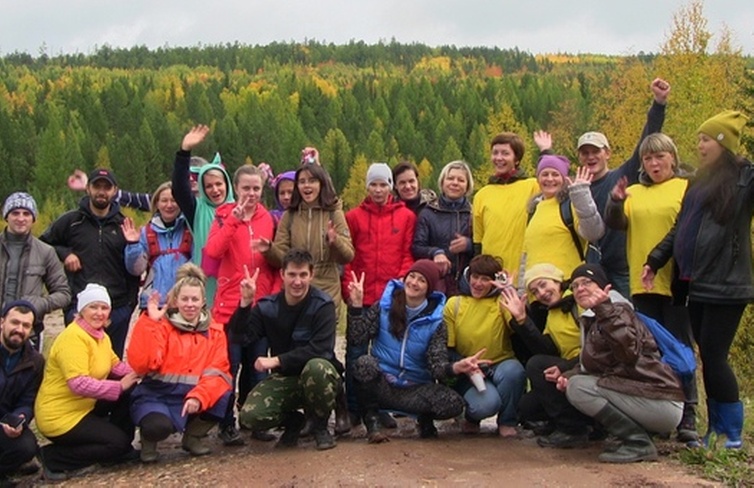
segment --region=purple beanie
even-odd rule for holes
[[[559,155],[550,155],[548,154],[541,157],[538,163],[536,173],[537,177],[545,169],[549,168],[554,169],[560,173],[564,178],[569,175],[570,161],[566,157]]]

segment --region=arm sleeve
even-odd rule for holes
[[[311,327],[311,336],[307,344],[278,355],[280,363],[280,372],[285,375],[299,374],[309,360],[315,358],[333,358],[333,351],[335,343],[336,324],[337,320],[334,302],[329,301],[319,307],[312,318]]]
[[[661,131],[664,123],[666,106],[653,101],[653,102],[647,114],[647,118],[646,122],[636,146],[630,158],[622,164],[618,170],[621,176],[626,176],[630,185],[638,182],[638,174],[641,167],[641,160],[639,154],[639,148],[644,138],[650,134]]]
[[[48,244],[54,248],[59,260],[62,262],[72,253],[72,249],[67,244],[67,231],[69,227],[69,219],[65,217],[68,215],[66,213],[64,216],[52,222],[48,228],[43,233],[40,237],[40,240]]]
[[[408,211],[406,223],[406,233],[403,240],[401,253],[402,257],[402,262],[399,274],[399,276],[405,276],[413,264],[414,261],[411,250],[415,234],[416,218],[415,213]]]
[[[148,193],[139,193],[123,190],[119,190],[116,196],[116,200],[120,205],[122,207],[127,207],[146,212],[150,212],[150,205],[151,195]]]
[[[230,391],[231,387],[230,365],[228,359],[226,338],[224,332],[217,330],[210,330],[210,335],[212,342],[211,350],[212,355],[201,375],[198,384],[186,394],[186,398],[195,398],[200,402],[202,411],[209,410],[226,392]]]
[[[189,180],[189,169],[191,153],[187,151],[179,150],[176,154],[172,178],[172,194],[191,227],[193,228],[196,206],[196,200],[191,191],[191,186]]]
[[[228,325],[228,329],[232,335],[233,342],[246,345],[254,343],[264,336],[263,318],[258,305],[256,305],[252,308],[251,306],[237,308],[229,320]]]
[[[511,318],[509,323],[512,331],[518,335],[532,354],[543,354],[555,356],[560,356],[560,351],[552,339],[548,334],[543,334],[536,326],[527,313],[527,317],[523,324],[519,324],[515,319]]]
[[[676,230],[677,226],[677,219],[676,222],[660,243],[657,244],[647,257],[647,263],[655,273],[667,263],[672,256]]]
[[[34,405],[37,394],[43,378],[44,364],[44,360],[40,359],[40,363],[37,367],[36,373],[29,384],[28,383],[14,405],[8,405],[13,408],[12,412],[16,415],[24,415],[28,425],[33,418],[34,412]]]
[[[449,376],[448,371],[452,370],[450,364],[447,344],[448,340],[447,328],[442,322],[435,332],[431,337],[426,352],[427,361],[432,378],[436,380],[440,380]]]
[[[35,307],[40,318],[54,310],[65,308],[70,304],[71,298],[71,291],[61,262],[54,251],[46,247],[47,251],[44,255],[45,270],[44,281],[45,287],[47,291],[47,295],[43,296],[24,296],[23,298],[31,302]]]
[[[337,210],[332,213],[333,223],[338,236],[334,243],[330,245],[330,252],[334,261],[340,264],[346,264],[353,260],[355,253],[348,226],[345,219],[344,213],[340,210]]]
[[[113,401],[118,399],[122,391],[120,382],[116,380],[98,380],[89,376],[82,375],[67,380],[67,384],[70,390],[75,394],[81,396],[100,400]]]
[[[150,372],[159,371],[162,366],[168,345],[168,331],[163,323],[152,320],[146,312],[140,315],[133,327],[126,355],[129,364],[138,375],[145,375]]]
[[[269,250],[263,253],[264,256],[271,265],[278,268],[282,267],[282,258],[291,249],[291,240],[290,229],[292,225],[293,214],[291,210],[286,210],[283,215],[277,227],[274,240]]]
[[[445,252],[441,248],[431,245],[430,238],[430,222],[427,213],[432,211],[424,209],[420,212],[416,225],[412,246],[411,248],[414,259],[433,259],[434,255],[439,251]]]
[[[212,223],[204,250],[208,256],[214,259],[219,260],[223,258],[230,247],[237,229],[241,222],[232,213],[224,217],[216,216]]]
[[[627,306],[605,302],[593,308],[595,315],[606,341],[610,344],[613,355],[617,361],[626,364],[635,364],[641,352],[641,344],[639,339],[637,317]]]
[[[371,339],[377,336],[379,328],[379,301],[367,309],[352,307],[348,306],[346,338],[348,343],[356,346],[367,345]]]
[[[605,209],[605,222],[610,229],[621,230],[628,230],[628,220],[625,214],[624,209],[625,201],[615,200],[609,195]]]
[[[139,276],[147,270],[149,260],[147,239],[146,234],[146,227],[141,229],[139,241],[134,243],[127,244],[124,251],[125,266],[128,272],[134,276]]]
[[[569,189],[569,194],[575,215],[578,219],[578,224],[576,229],[579,235],[590,242],[596,242],[604,235],[605,229],[605,225],[596,205],[588,184],[573,184]]]
[[[472,207],[472,233],[473,249],[474,255],[478,255],[482,253],[482,242],[484,234],[483,216],[482,209],[482,203],[477,200]]]

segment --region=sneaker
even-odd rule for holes
[[[556,430],[547,436],[542,436],[537,439],[537,443],[540,447],[544,447],[565,449],[586,447],[588,440],[588,434],[568,434],[560,430]]]
[[[227,425],[221,429],[218,436],[225,446],[241,446],[245,444],[245,441],[244,441],[235,425]]]

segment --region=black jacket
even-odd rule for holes
[[[299,316],[294,320],[282,320],[279,313],[281,301],[285,300],[284,291],[260,299],[254,307],[239,307],[230,319],[228,325],[233,343],[250,344],[267,337],[272,355],[278,357],[280,361],[279,372],[286,376],[298,376],[308,361],[315,358],[328,359],[342,374],[343,368],[334,353],[337,320],[334,303],[331,297],[315,287],[311,287]]]
[[[82,269],[76,273],[66,272],[73,297],[71,306],[75,307],[77,294],[85,288],[88,283],[96,283],[107,287],[114,308],[128,305],[135,306],[139,284],[139,276],[133,276],[126,270],[124,252],[127,243],[121,228],[124,218],[117,203],[112,203],[108,214],[99,220],[89,209],[89,197],[83,197],[78,209],[67,212],[53,222],[39,238],[54,247],[60,260],[64,261],[69,254],[75,254],[80,260]]]
[[[12,371],[6,373],[4,364],[0,365],[0,418],[8,412],[17,415],[24,414],[27,426],[32,419],[35,399],[43,377],[44,363],[43,357],[28,342],[23,346],[22,355]],[[4,351],[0,355],[1,359],[5,360]]]
[[[752,279],[751,221],[754,208],[754,165],[747,160],[739,169],[739,177],[736,186],[736,201],[734,214],[726,225],[721,225],[714,220],[710,207],[706,205],[702,211],[702,220],[697,234],[690,280],[688,288],[688,297],[696,301],[728,304],[745,303],[754,300],[754,287]],[[677,226],[686,208],[685,197],[676,223],[663,240],[652,250],[647,259],[647,264],[655,271],[661,268],[673,255]]]

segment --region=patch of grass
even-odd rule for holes
[[[695,468],[706,478],[722,482],[727,486],[738,487],[754,487],[754,458],[746,447],[739,449],[726,449],[722,447],[713,447],[716,439],[712,439],[710,448],[687,449],[680,452],[679,457],[682,462]]]

